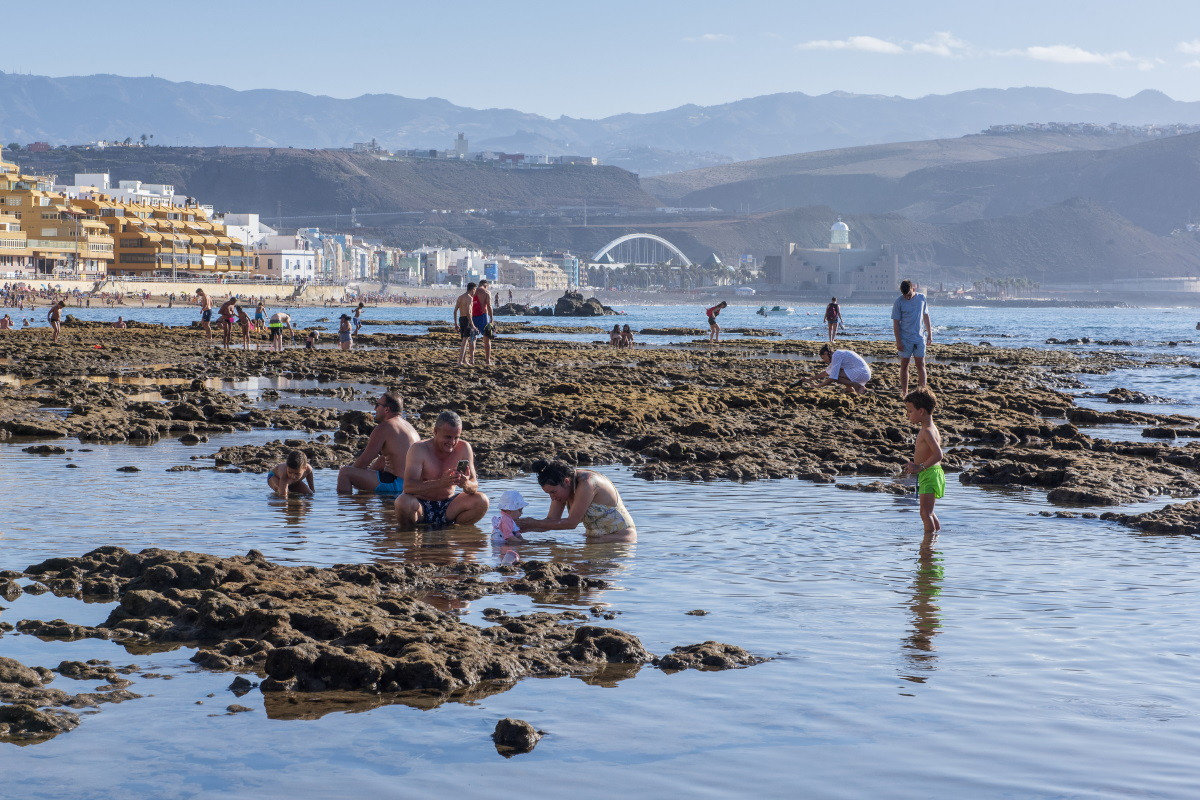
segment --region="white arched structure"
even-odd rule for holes
[[[653,241],[665,247],[679,258],[684,266],[692,266],[692,262],[682,251],[669,241],[654,234],[642,233],[636,233],[622,236],[610,242],[592,256],[592,262],[598,262],[611,250],[627,242],[638,239],[644,239]]]

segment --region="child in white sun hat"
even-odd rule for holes
[[[508,490],[501,494],[498,501],[498,507],[502,513],[492,518],[492,532],[491,539],[493,543],[517,543],[526,541],[520,534],[517,521],[527,504],[520,492],[515,490]]]

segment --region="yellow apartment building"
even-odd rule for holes
[[[52,179],[21,174],[16,164],[4,162],[0,148],[0,277],[73,277],[100,279],[108,275],[158,277],[211,277],[215,275],[249,275],[254,267],[254,254],[243,242],[230,236],[223,225],[212,222],[200,205],[118,200],[95,188],[70,197],[52,190]]]

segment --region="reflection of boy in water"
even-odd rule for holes
[[[267,480],[269,487],[280,497],[287,498],[291,492],[298,494],[311,496],[315,493],[314,474],[305,454],[300,451],[291,451],[285,462],[276,466],[268,475]]]

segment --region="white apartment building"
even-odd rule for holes
[[[302,236],[294,235],[270,235],[260,240],[256,246],[257,264],[253,274],[287,282],[303,282],[312,281],[317,278],[318,253],[313,249],[309,240]]]

